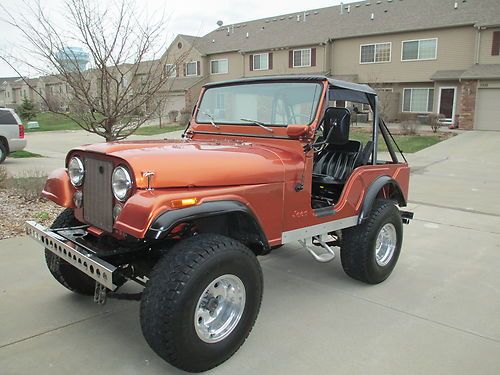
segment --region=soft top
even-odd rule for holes
[[[289,75],[285,76],[266,76],[246,78],[208,83],[203,86],[207,88],[227,85],[264,82],[295,81],[328,81],[331,88],[337,88],[350,90],[371,95],[376,95],[376,92],[369,86],[364,84],[360,84],[334,79],[321,75]]]

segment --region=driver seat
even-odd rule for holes
[[[332,133],[344,131],[349,131],[350,119],[351,115],[349,110],[345,108],[329,107],[325,112],[323,123],[323,137],[327,145],[318,156],[313,168],[313,183],[328,185],[332,184],[337,185],[344,184],[354,168],[360,164],[360,159],[363,155],[363,145],[360,141],[352,140],[348,140],[343,143],[335,143],[335,137],[331,137],[330,130],[334,127]],[[348,134],[347,136],[339,138],[348,139]]]

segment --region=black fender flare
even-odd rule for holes
[[[166,211],[157,216],[146,233],[146,238],[152,240],[157,240],[162,239],[176,226],[184,222],[192,221],[197,219],[229,214],[234,213],[242,214],[253,226],[262,244],[265,248],[269,247],[267,238],[260,224],[255,215],[249,207],[241,202],[233,200],[222,200],[220,201],[211,201],[190,207]]]
[[[380,176],[370,185],[366,192],[363,200],[362,207],[360,214],[358,218],[358,224],[362,224],[369,216],[374,203],[377,196],[379,192],[383,187],[387,185],[391,185],[394,189],[394,193],[393,197],[397,202],[400,207],[405,207],[407,203],[401,188],[398,182],[389,176]]]

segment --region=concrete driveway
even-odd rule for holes
[[[468,132],[409,157],[414,170],[411,182],[411,206],[417,218],[405,229],[405,240],[400,260],[392,276],[379,286],[368,286],[350,279],[343,273],[339,259],[330,264],[318,264],[297,246],[286,246],[266,257],[260,258],[264,273],[265,290],[261,313],[248,340],[232,359],[210,373],[223,374],[498,374],[500,367],[500,184],[500,133]],[[148,347],[141,335],[138,318],[139,303],[112,300],[104,307],[97,306],[89,299],[71,294],[55,282],[45,268],[41,248],[25,237],[0,241],[0,373],[5,374],[174,374],[180,372],[160,360]]]

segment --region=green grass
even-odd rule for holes
[[[26,132],[41,132],[45,131],[68,130],[80,130],[81,128],[73,121],[62,115],[52,113],[48,112],[39,113],[33,121],[37,121],[41,127],[34,129],[28,129],[26,126]]]
[[[437,134],[433,135],[394,135],[395,140],[403,152],[408,153],[413,153],[421,150],[431,146],[438,143],[444,139]],[[371,134],[366,132],[351,130],[350,134],[350,138],[353,139],[358,140],[366,144],[367,141],[371,139]],[[383,143],[383,137],[379,138],[382,140],[379,144],[378,151],[388,151],[384,141]]]
[[[160,128],[159,126],[155,125],[153,126],[144,126],[138,129],[134,134],[137,135],[154,135],[166,133],[175,131],[182,130],[186,127],[185,126],[177,125],[164,125]]]
[[[10,157],[15,158],[32,158],[43,157],[42,155],[38,154],[23,150],[19,150],[21,151],[16,151],[9,154]]]

